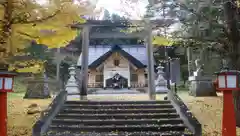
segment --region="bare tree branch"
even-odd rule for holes
[[[27,2],[26,4],[25,0],[20,0],[12,2],[14,6],[14,7],[13,11],[14,10],[20,9],[27,8]]]
[[[58,10],[54,12],[54,14],[48,16],[40,19],[32,20],[26,21],[28,20],[21,20],[13,23],[16,24],[25,24],[40,23],[46,21],[53,18],[58,14],[60,13],[60,10]]]
[[[225,45],[227,45],[227,41],[222,38],[216,38],[214,39],[206,37],[202,38],[204,37],[171,37],[174,38],[185,40],[194,40],[202,42],[208,42],[212,43],[215,42]]]

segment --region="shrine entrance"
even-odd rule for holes
[[[106,88],[113,88],[115,89],[128,88],[128,79],[124,77],[117,73],[118,74],[115,74],[112,78],[106,79]]]

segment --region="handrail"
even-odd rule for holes
[[[182,100],[176,93],[171,90],[168,93],[168,98],[171,102],[173,106],[174,106],[181,118],[182,120],[183,118],[184,123],[190,130],[194,135],[195,136],[202,136],[202,127],[198,120],[195,117],[190,111],[187,106],[186,106]]]
[[[67,98],[67,92],[65,91],[60,91],[58,95],[56,96],[52,102],[48,107],[47,109],[42,112],[39,120],[35,123],[33,127],[33,131],[32,136],[40,136],[46,132],[52,120],[59,111],[62,106],[65,102]]]

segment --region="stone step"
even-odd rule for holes
[[[66,104],[65,103],[64,108],[79,109],[128,109],[126,108],[131,109],[131,108],[135,109],[139,109],[143,108],[147,109],[151,108],[149,109],[158,108],[172,108],[174,107],[170,104],[115,104],[109,105],[111,104],[107,105],[89,105],[73,104]]]
[[[62,113],[70,113],[87,114],[104,114],[102,113],[111,114],[128,113],[136,114],[137,113],[141,114],[142,113],[176,113],[176,110],[173,108],[164,108],[166,109],[162,108],[148,109],[142,109],[138,108],[140,109],[64,109],[59,112]]]
[[[68,131],[74,132],[72,131],[79,132],[112,132],[125,131],[129,132],[140,131],[144,131],[161,132],[180,131],[184,131],[186,127],[185,128],[184,124],[174,124],[176,125],[168,124],[161,125],[151,124],[139,124],[137,125],[106,125],[102,126],[96,125],[89,126],[85,125],[50,125],[50,130],[59,131],[61,130]]]
[[[107,104],[105,105],[114,104],[171,104],[171,102],[167,100],[156,101],[152,100],[146,101],[122,101],[118,100],[120,101],[66,101],[65,104],[78,104],[85,105],[83,104],[88,105],[102,105]]]
[[[93,125],[97,126],[110,125],[132,125],[147,124],[151,124],[162,125],[167,124],[172,125],[183,124],[183,122],[180,118],[176,118],[174,119],[133,119],[135,120],[129,119],[115,119],[97,120],[93,120],[87,119],[89,120],[70,119],[53,119],[52,121],[52,125],[75,125],[84,126]]]
[[[56,118],[61,119],[154,119],[169,118],[167,119],[173,118],[177,118],[180,116],[176,113],[140,113],[134,114],[131,113],[127,114],[58,114],[56,117]]]
[[[59,113],[55,117],[51,122],[48,131],[49,132],[47,136],[180,136],[182,135],[187,136],[191,136],[182,133],[187,129],[183,121],[178,114],[175,108],[171,104],[171,102],[166,100],[158,101],[94,101],[89,101],[66,101]]]
[[[102,91],[98,91],[91,93],[94,94],[141,94],[141,92],[134,90],[127,90],[121,91],[117,90],[113,91],[105,90],[100,90]]]
[[[153,132],[149,131],[133,132],[103,132],[99,133],[93,132],[84,132],[86,133],[77,132],[75,133],[67,131],[66,132],[64,131],[60,131],[54,132],[54,130],[53,130],[49,132],[48,133],[46,136],[195,136],[192,134],[185,134],[182,132],[177,131],[167,132]]]

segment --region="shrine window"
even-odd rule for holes
[[[119,66],[120,62],[120,60],[116,59],[114,61],[114,66]]]
[[[95,82],[103,82],[103,75],[99,74],[100,75],[96,75],[95,78]]]
[[[148,78],[148,74],[144,74],[145,78],[147,79]]]
[[[131,74],[131,82],[138,82],[138,74]]]

